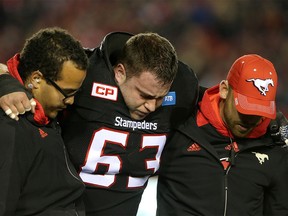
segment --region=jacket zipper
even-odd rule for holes
[[[67,169],[72,176],[73,177],[78,181],[80,181],[84,186],[84,184],[78,177],[74,175],[70,168],[67,155],[66,148],[64,144],[63,143],[63,148],[65,159],[65,161]]]
[[[235,158],[237,153],[234,150],[234,146],[232,145],[233,141],[230,136],[230,139],[231,147],[229,160],[230,164],[226,171],[225,169],[224,184],[225,193],[224,202],[224,209],[223,216],[226,216],[227,214],[228,198],[228,179],[227,181],[229,170],[230,172],[231,167],[235,165]]]
[[[231,168],[231,167],[235,165],[235,159],[237,156],[238,152],[235,152],[233,147],[232,145],[230,157],[229,160],[230,160],[230,164],[226,171],[225,170],[224,183],[225,194],[224,209],[223,216],[226,216],[227,214],[228,198],[228,189],[229,191],[228,184],[228,179],[227,181],[228,174]]]
[[[67,155],[67,151],[64,143],[62,143],[63,152],[64,154],[66,167],[71,176],[79,182],[81,182],[85,187],[85,184],[83,183],[81,179],[74,175],[70,168],[68,159]],[[56,130],[56,132],[61,138],[62,140],[61,131],[61,127],[60,127],[58,122],[55,122],[55,124],[52,124],[52,128]],[[76,216],[80,216],[79,215],[76,209],[76,205],[75,207],[75,211],[74,211]]]
[[[68,171],[72,177],[76,179],[76,180],[80,182],[85,186],[85,185],[78,177],[74,175],[70,168],[68,159],[67,154],[66,148],[64,144],[63,145],[63,149],[65,160],[66,166]],[[74,211],[76,216],[80,216],[79,215],[76,209],[76,205],[75,207],[75,211]]]
[[[224,211],[223,216],[226,216],[227,215],[227,211],[228,195],[228,183],[227,179],[228,173],[231,167],[231,165],[230,165],[227,170],[226,172],[225,170],[224,183],[225,196],[224,199]]]
[[[68,159],[67,155],[67,151],[64,143],[62,141],[62,146],[64,154],[65,159],[65,163],[68,171],[72,177],[76,179],[76,180],[81,182],[84,186],[85,185],[78,177],[74,175],[70,168]],[[56,123],[52,124],[52,127],[56,130],[58,134],[61,138],[62,140],[61,131],[61,127],[60,127],[58,122],[54,122]]]

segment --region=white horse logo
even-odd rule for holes
[[[262,95],[266,96],[266,92],[270,90],[268,88],[269,84],[272,86],[274,86],[274,83],[272,79],[270,78],[268,79],[263,80],[259,79],[251,79],[245,80],[249,82],[253,81],[255,87],[257,87],[257,88],[260,92]]]
[[[265,162],[265,158],[267,160],[269,160],[269,158],[267,154],[264,154],[256,152],[252,152],[254,155],[255,153],[255,157],[256,156],[258,160],[261,165]]]

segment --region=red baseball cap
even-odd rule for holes
[[[277,74],[275,69],[272,63],[268,60],[258,55],[254,54],[248,54],[250,55],[245,55],[237,59],[233,64],[227,76],[228,83],[232,87],[234,94],[234,100],[237,111],[243,114],[262,116],[272,119],[276,119],[276,106],[275,102],[277,86]]]

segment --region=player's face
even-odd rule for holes
[[[245,137],[262,121],[262,117],[261,116],[251,115],[245,115],[238,112],[235,105],[234,100],[233,92],[234,91],[230,90],[225,101],[224,102],[222,112],[223,119],[231,133],[236,137],[244,138]]]
[[[39,101],[43,108],[46,116],[51,118],[55,118],[57,116],[58,112],[64,109],[69,105],[73,104],[74,100],[74,96],[81,86],[86,74],[85,71],[77,69],[72,61],[68,61],[63,64],[62,70],[60,73],[62,79],[55,81],[53,86],[50,81],[47,81],[43,76],[39,84],[39,88],[33,91],[34,97]]]
[[[147,71],[143,71],[140,76],[134,76],[128,79],[122,80],[124,81],[118,82],[120,90],[124,98],[126,104],[129,110],[131,118],[137,120],[141,120],[145,118],[149,113],[154,112],[157,108],[161,106],[164,97],[168,92],[172,84],[161,85],[153,74]]]

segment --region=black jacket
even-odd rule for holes
[[[183,125],[179,129],[168,143],[163,151],[160,166],[157,196],[158,204],[157,215],[177,215],[181,216],[188,215],[203,215],[207,216],[230,215],[234,216],[253,215],[253,216],[260,215],[280,216],[288,215],[288,154],[286,149],[280,146],[274,144],[269,135],[264,135],[268,122],[264,122],[250,134],[250,138],[242,139],[235,139],[227,134],[227,130],[218,120],[217,110],[207,102],[208,95],[203,98],[197,117],[192,117]]]
[[[60,216],[68,216],[84,215],[84,209],[75,209],[81,206],[81,197],[84,190],[84,185],[68,157],[61,134],[59,125],[55,122],[49,122],[43,112],[39,103],[37,103],[35,117],[30,112],[20,117],[19,121],[12,120],[2,111],[0,111],[0,135],[1,139],[0,144],[0,215],[3,216],[22,215],[20,216],[30,215],[49,216],[47,215]]]
[[[0,123],[0,138],[1,136],[0,148],[0,215],[48,215],[55,211],[60,213],[57,215],[76,215],[74,203],[81,197],[84,187],[75,170],[70,162],[63,143],[58,125],[51,123],[45,126],[35,123],[31,114],[27,114],[18,121],[13,120],[8,117],[1,110]],[[69,213],[70,211],[75,213]]]

